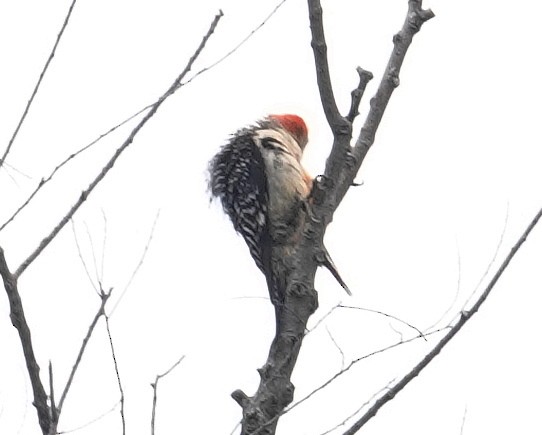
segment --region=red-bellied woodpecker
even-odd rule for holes
[[[213,158],[209,166],[210,179],[209,184],[211,195],[220,199],[224,210],[231,220],[236,231],[242,235],[257,266],[265,275],[271,300],[278,313],[284,302],[286,281],[287,277],[281,260],[288,249],[296,244],[301,236],[306,215],[306,207],[312,188],[313,180],[300,163],[303,151],[308,141],[308,130],[302,118],[296,115],[271,115],[251,126],[238,130]],[[324,265],[328,268],[343,287],[350,294],[348,288],[342,280],[326,251]]]

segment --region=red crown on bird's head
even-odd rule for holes
[[[293,114],[274,114],[269,116],[269,118],[277,122],[294,137],[300,146],[301,149],[303,150],[306,145],[308,141],[308,129],[304,121],[300,116]]]

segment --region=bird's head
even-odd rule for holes
[[[277,123],[294,137],[302,150],[304,149],[307,144],[308,140],[308,130],[306,125],[304,121],[300,116],[293,114],[282,114],[278,115],[274,114],[269,116],[269,119]]]

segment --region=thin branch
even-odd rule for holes
[[[242,420],[238,421],[236,425],[234,427],[230,433],[230,435],[234,435],[237,434],[237,430],[238,430],[240,426],[241,428],[242,421],[240,421]]]
[[[47,395],[39,374],[40,368],[35,357],[30,330],[25,316],[21,298],[17,286],[17,276],[11,273],[8,266],[5,258],[3,249],[0,246],[0,272],[8,298],[10,307],[10,316],[13,326],[17,329],[22,347],[23,353],[33,392],[33,403],[37,411],[40,427],[44,435],[48,435],[51,424],[51,416],[49,407],[47,403]]]
[[[91,250],[92,257],[93,261],[94,271],[96,280],[101,287],[102,284],[102,278],[100,275],[98,268],[96,253],[93,240],[87,222],[84,222],[86,233]]]
[[[306,336],[317,328],[321,324],[337,309],[342,305],[339,303],[331,308],[328,312],[319,319],[312,328],[306,331],[305,336]]]
[[[213,20],[209,29],[184,69],[164,94],[154,103],[149,111],[136,126],[125,141],[117,150],[100,172],[85,190],[81,194],[79,198],[67,213],[54,228],[49,235],[44,238],[39,245],[18,268],[14,275],[18,278],[26,269],[41,253],[57,235],[85,201],[95,188],[104,178],[113,167],[117,160],[133,141],[135,137],[148,121],[152,118],[164,101],[174,93],[182,86],[181,81],[190,70],[193,64],[204,48],[208,40],[213,33],[220,19],[224,15],[220,10]]]
[[[101,303],[90,325],[86,335],[84,338],[73,366],[61,396],[58,407],[58,414],[60,415],[65,400],[70,389],[75,375],[78,369],[88,343],[101,316],[105,315],[105,306],[110,296],[113,289],[112,288],[106,293],[104,292],[100,295],[101,299]]]
[[[52,363],[53,362],[49,361],[49,390],[51,418],[52,425],[56,427],[58,420],[58,410],[56,406],[54,391],[54,383]]]
[[[367,85],[369,81],[373,79],[373,74],[369,71],[365,70],[359,66],[355,69],[359,77],[359,83],[357,87],[351,92],[351,106],[348,114],[345,118],[351,123],[353,123],[355,119],[359,114],[359,106]]]
[[[460,293],[461,289],[461,280],[462,268],[460,251],[457,239],[456,240],[457,267],[457,275],[456,288],[454,297],[452,301],[447,308],[436,321],[431,324],[426,330],[430,330],[434,328],[441,323],[444,318],[454,309],[456,303],[459,298]],[[476,289],[479,287],[477,285]],[[489,269],[486,270],[489,272]]]
[[[462,305],[462,310],[465,310],[466,306],[469,305],[485,279],[487,278],[491,269],[495,263],[498,255],[501,249],[508,224],[509,213],[509,209],[507,205],[507,210],[503,227],[500,237],[492,257],[474,289]],[[461,282],[461,258],[459,254],[459,247],[458,250],[458,276],[455,297],[449,306],[439,318],[430,326],[426,329],[428,330],[432,329],[438,325],[453,309],[459,297]]]
[[[479,309],[485,301],[500,278],[512,260],[542,216],[542,207],[534,217],[502,263],[484,291],[468,311],[462,311],[460,318],[457,322],[425,357],[386,394],[377,400],[373,406],[348,430],[343,435],[353,435],[368,421],[379,411],[381,407],[391,400],[433,360],[453,337],[457,334]]]
[[[32,177],[26,173],[5,161],[4,160],[3,167],[5,171],[15,183],[18,187],[18,185],[13,176],[12,177],[9,173],[10,170],[16,173],[24,178],[28,180],[32,179]]]
[[[418,335],[405,340],[398,341],[392,344],[376,350],[352,360],[348,365],[336,373],[326,381],[324,382],[318,387],[298,401],[292,404],[287,410],[287,412],[291,411],[292,409],[311,398],[315,394],[324,389],[338,378],[342,376],[350,370],[361,361],[404,345],[428,336],[440,333],[449,328],[442,328],[427,333],[426,336]]]
[[[389,388],[395,381],[395,378],[386,384],[386,385],[376,392],[367,400],[352,413],[347,417],[333,427],[320,434],[321,435],[327,435],[332,432],[333,432],[339,428],[346,425],[349,421],[353,419],[355,415],[361,412],[365,408],[381,394]]]
[[[341,129],[345,129],[345,120],[340,114],[335,99],[330,74],[327,55],[327,46],[323,26],[323,15],[320,0],[308,0],[310,25],[312,37],[311,44],[314,55],[318,87],[323,107],[327,121],[333,132],[334,136],[341,133]]]
[[[154,233],[158,220],[160,214],[160,210],[158,210],[155,216],[151,230],[142,254],[140,258],[138,263],[132,273],[129,280],[109,314],[109,317],[111,317],[115,311],[121,301],[130,287],[133,281],[139,270],[143,264],[154,235]]]
[[[509,208],[507,204],[507,210],[500,237],[494,252],[494,254],[487,266],[486,269],[480,278],[473,292],[467,299],[463,305],[462,309],[464,310],[471,302],[473,299],[475,294],[489,274],[489,272],[495,263],[502,246],[508,224],[509,212]]]
[[[110,329],[109,321],[109,317],[104,313],[106,327],[110,345],[112,358],[113,359],[116,376],[120,393],[120,412],[122,424],[122,434],[126,435],[126,425],[124,407],[125,397],[119,370],[116,356],[113,342]]]
[[[98,288],[94,282],[91,276],[89,271],[85,260],[83,256],[76,232],[74,220],[73,219],[71,220],[72,226],[72,230],[77,251],[78,255],[88,279],[97,294],[100,295]]]
[[[26,178],[26,179],[31,181],[32,177],[18,169],[12,165],[4,161],[3,167],[1,169],[0,167],[0,171],[3,169],[5,173],[16,187],[21,190],[21,186],[17,180],[16,175],[22,177]],[[13,172],[14,174],[11,173]]]
[[[0,159],[0,168],[1,168],[10,151],[20,129],[27,115],[40,86],[42,81],[55,54],[60,41],[67,26],[76,2],[76,0],[73,0],[70,6],[62,26],[47,60],[41,72],[38,80],[23,113],[3,155]]]
[[[10,172],[7,168],[9,167],[12,168],[6,163],[4,163],[4,170],[6,174],[17,188],[20,188],[20,186],[16,179]]]
[[[351,309],[364,311],[373,313],[377,314],[396,320],[401,323],[413,329],[423,338],[427,341],[425,338],[424,333],[419,329],[413,325],[397,317],[381,311],[372,309],[354,306],[349,306],[340,304],[338,307],[341,308]]]
[[[341,356],[341,369],[344,369],[345,367],[345,356],[344,352],[335,339],[332,334],[328,327],[326,327],[326,330],[330,339],[340,354]]]
[[[155,381],[151,385],[153,392],[152,416],[151,419],[151,435],[155,435],[155,419],[156,415],[157,395],[158,384],[159,380],[171,373],[184,359],[186,355],[183,355],[165,372],[156,376]]]
[[[107,415],[111,413],[118,407],[120,402],[116,402],[110,409],[104,412],[98,416],[87,422],[77,427],[66,430],[58,431],[58,435],[68,434],[69,433],[81,430],[95,423],[103,418]]]
[[[339,198],[342,198],[353,180],[361,165],[368,151],[374,142],[376,132],[379,126],[386,108],[393,92],[400,84],[399,76],[402,65],[409,47],[415,34],[419,31],[425,22],[434,17],[434,13],[430,9],[426,10],[422,9],[422,0],[409,0],[409,6],[407,15],[402,28],[393,38],[394,47],[375,96],[371,99],[369,112],[353,150],[353,157],[355,162],[347,180],[343,181],[343,185],[340,187]]]
[[[17,209],[0,227],[1,232],[8,224],[12,222],[15,218],[34,198],[37,194],[55,175],[59,170],[73,159],[79,156],[98,142],[139,115],[152,106],[152,104],[150,104],[124,120],[100,135],[91,142],[70,155],[57,165],[47,177],[42,178],[34,190],[22,204]]]
[[[257,26],[233,48],[223,56],[213,63],[208,66],[203,68],[197,72],[189,79],[185,82],[183,82],[183,85],[187,85],[200,75],[210,70],[218,65],[228,58],[237,51],[263,27],[276,13],[279,9],[287,0],[282,0],[264,19],[261,23]]]

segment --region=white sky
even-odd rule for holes
[[[111,308],[119,298],[143,252],[156,214],[160,213],[146,260],[110,321],[125,393],[128,434],[149,434],[152,393],[149,383],[184,353],[187,357],[174,373],[160,382],[156,433],[230,434],[240,416],[240,407],[228,396],[237,387],[252,395],[258,383],[256,368],[264,363],[274,327],[271,305],[265,299],[264,282],[241,240],[216,205],[209,206],[205,182],[206,163],[230,133],[268,113],[296,112],[306,119],[311,133],[305,163],[314,175],[322,171],[331,138],[318,100],[305,1],[291,0],[238,52],[173,96],[141,132],[107,178],[75,217],[74,228],[92,277],[96,277],[93,254],[105,288],[115,287]],[[327,233],[327,245],[355,296],[349,300],[325,271],[317,275],[320,305],[312,324],[340,301],[393,314],[424,330],[434,324],[457,298],[448,322],[476,287],[492,259],[504,230],[498,261],[503,258],[542,203],[540,132],[540,4],[537,0],[425,1],[437,15],[415,38],[374,145],[357,179],[365,184],[349,192]],[[226,14],[194,70],[199,70],[221,57],[257,26],[279,1],[214,0],[205,2],[80,0],[51,67],[7,162],[18,170],[0,171],[1,223],[61,160],[160,95],[183,68],[219,8]],[[509,433],[540,434],[541,355],[539,348],[542,229],[536,229],[479,314],[423,373],[365,427],[362,434],[458,435],[467,408],[463,434]],[[52,361],[59,395],[99,301],[81,265],[70,224],[23,275],[19,285],[45,382],[48,360]],[[0,153],[8,142],[55,39],[70,1],[26,1],[0,3]],[[407,0],[323,1],[331,67],[337,100],[346,112],[358,64],[376,75],[367,92],[373,94],[406,11]],[[306,339],[293,379],[298,400],[341,369],[341,355],[328,334],[328,329],[348,361],[415,334],[404,325],[368,312],[338,310]],[[435,342],[402,347],[369,359],[281,420],[279,433],[317,435],[336,425],[392,380],[407,372]],[[57,176],[23,214],[0,235],[11,268],[17,267],[78,197],[130,130],[125,128],[105,139]],[[99,324],[61,416],[61,431],[83,425],[113,407],[119,396],[103,322]],[[30,387],[16,332],[9,320],[7,297],[0,297],[0,434],[38,434]],[[118,411],[75,433],[86,434],[121,433]]]

